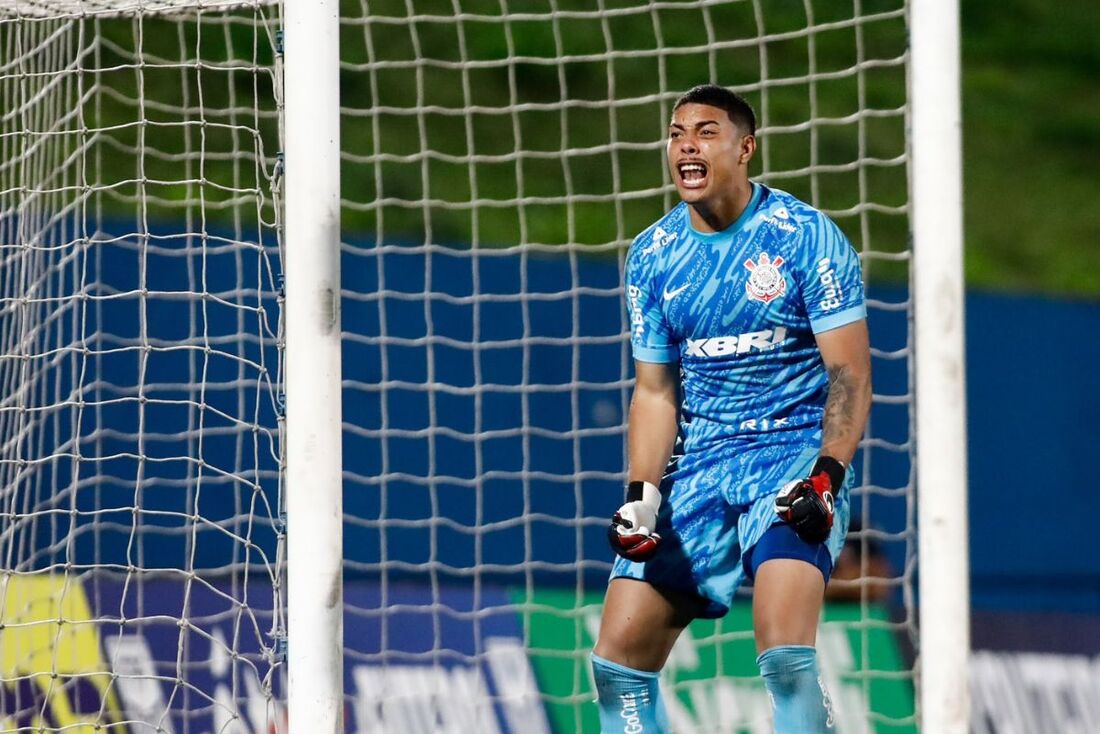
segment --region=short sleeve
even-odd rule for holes
[[[818,334],[866,318],[866,307],[860,261],[857,253],[837,225],[824,215],[820,215],[815,221],[807,224],[800,253],[802,296],[813,333]]]
[[[640,248],[634,245],[628,257],[625,270],[625,295],[631,333],[631,345],[634,358],[640,361],[655,363],[670,363],[679,361],[679,350],[671,340],[670,331],[655,290],[654,281],[654,266],[657,258],[642,253]]]

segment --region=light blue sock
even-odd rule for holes
[[[775,734],[826,734],[834,729],[834,720],[831,701],[820,677],[816,660],[816,649],[811,646],[777,646],[764,651],[757,659],[765,685],[772,699]]]
[[[604,659],[592,653],[591,660],[596,685],[602,734],[664,734],[670,731],[667,716],[659,690],[658,673],[635,670]]]

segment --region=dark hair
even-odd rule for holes
[[[756,121],[753,109],[743,97],[721,86],[713,84],[696,85],[682,95],[677,101],[672,112],[687,104],[701,104],[716,107],[725,111],[732,122],[741,130],[754,135],[756,128]]]

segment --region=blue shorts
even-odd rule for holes
[[[774,511],[775,494],[788,482],[808,476],[819,454],[818,447],[784,446],[741,451],[709,459],[684,456],[661,483],[662,502],[656,528],[662,539],[658,552],[647,563],[637,563],[618,557],[610,576],[644,580],[659,588],[665,588],[700,597],[705,605],[699,616],[713,618],[726,615],[735,592],[762,562],[770,558],[800,558],[820,568],[827,581],[845,540],[850,510],[849,495],[853,477],[850,473],[835,501],[834,526],[825,544],[807,544],[785,527],[768,534],[765,543],[760,542],[771,527],[783,524]]]

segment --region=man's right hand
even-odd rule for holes
[[[636,481],[629,484],[627,490],[627,500],[613,516],[608,531],[609,542],[617,554],[631,561],[644,562],[654,555],[662,538],[655,531],[657,516],[661,501],[660,493],[657,487],[648,482]]]

